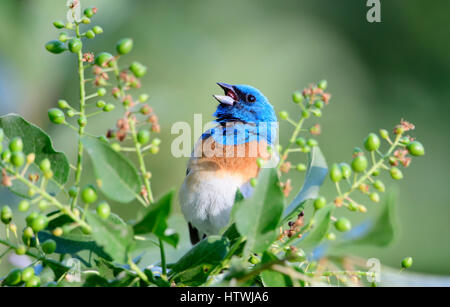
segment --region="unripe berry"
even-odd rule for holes
[[[330,170],[330,177],[333,182],[340,182],[338,181],[342,180],[343,176],[342,172],[340,168],[337,164],[333,164]]]
[[[24,212],[28,211],[30,207],[30,203],[28,201],[24,200],[22,200],[18,205],[18,209],[20,212]]]
[[[54,54],[59,54],[67,50],[63,42],[62,42],[58,40],[53,40],[51,41],[46,43],[45,48],[50,52]]]
[[[351,166],[354,172],[360,173],[365,171],[368,165],[368,161],[366,157],[361,155],[356,157],[353,159]]]
[[[310,117],[310,113],[306,110],[303,110],[301,114],[301,117],[305,119],[308,119]]]
[[[309,145],[305,145],[302,149],[302,152],[307,153],[309,153],[311,151],[311,147]]]
[[[350,166],[346,163],[343,163],[339,164],[342,173],[342,177],[345,179],[347,179],[351,177],[352,171]]]
[[[297,91],[295,93],[294,91],[292,98],[294,103],[299,104],[302,102],[303,102],[303,96],[301,92]]]
[[[8,206],[4,206],[1,211],[0,214],[0,218],[2,222],[6,225],[8,225],[11,221],[13,217],[13,213],[10,207]]]
[[[412,156],[422,156],[425,154],[425,150],[423,146],[420,142],[416,141],[413,141],[407,145],[407,149]]]
[[[318,210],[326,206],[326,201],[325,197],[321,196],[317,198],[314,202],[314,207],[317,211]]]
[[[104,66],[108,63],[113,60],[113,56],[109,53],[105,52],[101,52],[103,53],[98,54],[95,59],[95,64],[99,66]]]
[[[39,231],[43,230],[47,227],[48,223],[48,220],[46,216],[42,215],[38,215],[36,218],[35,217],[31,223],[31,227],[34,233],[38,233]]]
[[[25,255],[27,251],[27,249],[25,245],[21,244],[20,246],[19,244],[15,250],[15,253],[18,255]]]
[[[80,116],[82,117],[79,117],[78,121],[78,125],[81,127],[85,127],[87,124],[87,118],[84,116]]]
[[[160,149],[159,147],[152,147],[151,146],[150,151],[151,154],[155,154],[155,155],[159,153]]]
[[[76,38],[74,38],[70,40],[68,45],[69,49],[72,53],[79,53],[77,52],[81,51],[83,45],[80,39]]]
[[[96,11],[94,8],[86,8],[84,11],[84,15],[89,18],[91,18],[95,15]]]
[[[24,269],[23,268],[21,276],[22,280],[23,281],[25,282],[32,278],[35,274],[34,268],[32,267],[28,267]]]
[[[313,147],[318,146],[318,144],[317,140],[310,138],[312,139],[308,139],[307,144],[308,146]]]
[[[335,227],[338,231],[342,232],[346,232],[350,230],[351,230],[352,226],[350,221],[346,218],[339,218],[335,223]]]
[[[49,239],[44,242],[43,242],[41,246],[44,253],[48,255],[49,254],[53,254],[55,252],[57,245],[55,241],[51,239]]]
[[[372,133],[365,139],[364,144],[365,148],[369,151],[374,151],[378,149],[379,148],[381,143],[379,138],[376,134]]]
[[[107,104],[103,109],[104,112],[110,112],[114,110],[115,109],[115,105],[111,104]]]
[[[116,51],[117,49],[118,54],[123,55],[127,54],[132,51],[133,47],[133,40],[129,38],[126,38],[119,41],[116,46]]]
[[[379,180],[378,180],[376,181],[375,181],[373,185],[374,187],[374,188],[383,193],[384,191],[385,193],[385,186],[383,182]]]
[[[86,38],[90,39],[94,39],[96,35],[95,34],[93,30],[89,30],[85,33],[86,37]]]
[[[61,29],[65,27],[65,24],[61,21],[57,21],[53,22],[54,27],[58,29]]]
[[[21,152],[23,149],[23,142],[21,138],[19,137],[15,137],[10,141],[9,145],[9,149],[14,153],[15,152]]]
[[[119,152],[121,151],[121,145],[118,143],[113,143],[112,142],[111,147],[114,151]]]
[[[13,152],[11,156],[11,162],[14,166],[19,167],[21,167],[25,162],[25,156],[23,152]]]
[[[311,111],[313,115],[317,117],[321,117],[322,115],[322,111],[319,109],[312,109]]]
[[[97,100],[96,107],[100,108],[104,108],[106,106],[106,102],[102,100],[99,100],[98,102]]]
[[[69,30],[73,30],[75,26],[74,23],[70,22],[68,22],[65,24],[65,28]]]
[[[57,108],[53,108],[48,111],[48,116],[50,121],[55,124],[63,124],[65,121],[65,116],[62,110],[61,110]]]
[[[147,67],[138,62],[133,62],[130,66],[130,70],[137,78],[141,78],[145,75],[147,71]]]
[[[10,162],[11,156],[11,151],[8,149],[6,149],[2,152],[1,157],[2,161],[7,163]]]
[[[75,111],[71,109],[70,109],[68,110],[67,111],[67,115],[71,118],[75,116]]]
[[[323,101],[319,100],[316,100],[314,104],[316,108],[321,109],[324,107],[325,103]]]
[[[97,213],[102,219],[106,220],[109,216],[111,212],[111,209],[108,203],[104,202],[103,202],[99,204],[96,209]]]
[[[86,17],[83,17],[81,20],[82,23],[85,24],[90,24],[91,23],[91,19]]]
[[[258,182],[256,178],[251,178],[250,183],[252,187],[256,187]]]
[[[318,89],[319,88],[323,90],[326,90],[328,82],[327,84],[327,80],[321,80],[318,85]]]
[[[40,277],[36,276],[32,276],[27,282],[26,280],[25,287],[40,287]]]
[[[143,129],[139,131],[137,135],[137,139],[140,144],[143,145],[147,144],[150,140],[150,133],[147,129]]]
[[[152,141],[152,145],[155,146],[159,146],[161,143],[162,142],[161,139],[157,138],[154,138]]]
[[[19,269],[14,269],[12,270],[11,270],[3,281],[3,284],[7,286],[15,286],[20,284],[22,280],[21,277],[21,270]]]
[[[389,134],[387,130],[383,129],[382,128],[379,132],[380,136],[384,139],[388,139],[389,138]]]
[[[392,167],[390,170],[390,174],[392,178],[396,180],[400,180],[403,179],[403,175],[401,171],[401,170],[396,167]]]
[[[72,198],[76,197],[78,192],[78,188],[75,186],[74,186],[70,188],[68,192],[69,196]]]
[[[143,103],[147,101],[149,99],[149,95],[147,94],[141,94],[139,97],[139,101]]]
[[[305,164],[301,163],[300,163],[296,166],[296,170],[300,172],[302,172],[306,171],[307,167]]]
[[[99,88],[97,91],[98,96],[101,97],[105,96],[107,92],[108,91],[104,88]]]
[[[296,140],[296,144],[300,147],[304,147],[306,144],[306,140],[304,138],[300,137],[299,136]]]
[[[63,228],[59,227],[55,228],[52,232],[53,235],[57,237],[59,237],[63,235],[64,233]]]
[[[333,233],[328,233],[326,236],[327,239],[331,241],[337,240],[336,239],[336,235]]]
[[[64,109],[66,109],[70,107],[67,101],[66,100],[62,100],[62,99],[58,101],[58,104],[59,108]]]
[[[372,201],[376,203],[378,203],[380,201],[380,197],[378,193],[374,192],[372,192],[369,196]]]
[[[28,239],[32,238],[34,235],[34,233],[31,227],[26,227],[23,232],[23,236]]]
[[[49,204],[46,200],[42,200],[38,202],[38,207],[40,211],[44,211],[48,209],[49,205]]]
[[[92,185],[87,185],[81,192],[81,198],[84,203],[89,204],[94,203],[97,199],[97,193],[95,189]]]
[[[0,128],[0,143],[3,141],[4,137],[4,132],[2,128]]]
[[[50,170],[51,170],[51,162],[47,158],[43,160],[42,160],[39,165],[40,168],[42,172],[46,172]]]
[[[103,29],[99,26],[94,26],[92,30],[94,31],[94,33],[98,35],[103,33]]]
[[[411,257],[407,257],[402,260],[401,265],[403,269],[407,269],[411,267],[413,264],[413,258]]]

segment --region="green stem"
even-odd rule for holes
[[[287,158],[289,154],[290,150],[290,148],[294,143],[296,141],[297,137],[301,130],[304,122],[306,120],[303,118],[301,118],[299,122],[298,122],[294,131],[289,142],[282,155],[280,158],[280,163],[278,164],[278,168],[280,168],[280,167]]]
[[[141,279],[147,283],[149,283],[149,282],[148,278],[132,260],[133,259],[129,259],[128,262],[129,265],[132,270],[136,272],[136,273]]]
[[[160,251],[161,259],[162,275],[165,276],[167,276],[167,270],[166,259],[164,245],[163,241],[160,238],[159,241]]]
[[[75,177],[75,185],[77,189],[77,192],[75,196],[72,200],[71,209],[74,209],[77,202],[78,197],[79,193],[79,187],[81,179],[83,160],[83,150],[84,152],[83,145],[81,139],[84,133],[84,127],[80,125],[78,131],[78,148],[77,163]],[[86,98],[84,69],[83,58],[83,51],[81,50],[77,53],[78,59],[78,67],[80,94],[80,116],[83,117],[85,116],[85,106]],[[76,24],[76,35],[79,39],[81,37],[80,32],[79,24]]]

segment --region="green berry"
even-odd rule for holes
[[[86,8],[84,11],[84,15],[89,18],[92,18],[96,13],[96,9],[92,8]]]
[[[143,103],[147,101],[149,99],[149,95],[147,94],[141,94],[139,97],[139,101]]]
[[[39,214],[37,212],[33,212],[29,214],[26,218],[26,222],[27,226],[31,226],[32,222]]]
[[[306,144],[306,140],[304,138],[300,137],[299,136],[296,140],[296,144],[300,147],[304,147]]]
[[[47,43],[46,42],[45,48],[50,52],[54,54],[59,54],[67,50],[63,42],[62,42],[58,40],[53,40]]]
[[[106,106],[106,102],[102,100],[99,100],[98,102],[97,100],[96,107],[100,108],[104,108]]]
[[[328,233],[326,236],[327,239],[331,241],[337,240],[336,239],[336,235],[333,233]]]
[[[10,149],[12,153],[17,152],[21,152],[23,149],[23,142],[21,138],[19,137],[15,137],[10,141],[9,145],[9,149]]]
[[[316,199],[315,199],[314,203],[314,207],[317,211],[318,210],[326,206],[327,203],[325,197],[321,196]]]
[[[306,171],[307,167],[305,164],[301,163],[300,163],[296,166],[296,170],[300,172],[302,172]]]
[[[356,203],[352,202],[350,202],[348,206],[348,209],[351,211],[357,211],[358,209],[358,205]]]
[[[55,241],[51,239],[49,239],[44,242],[43,242],[41,246],[44,253],[48,255],[49,254],[53,254],[55,252],[57,245]]]
[[[425,154],[425,150],[423,146],[420,142],[416,141],[413,141],[407,145],[407,149],[412,156],[422,156]]]
[[[343,176],[342,172],[340,168],[337,164],[333,164],[330,170],[330,177],[333,182],[340,182],[338,181],[342,180]]]
[[[60,42],[65,43],[69,38],[68,34],[64,32],[63,32],[59,34],[58,39]]]
[[[34,233],[38,233],[39,231],[43,230],[47,227],[48,223],[48,220],[46,216],[42,215],[38,215],[31,223],[31,227],[34,232]]]
[[[20,212],[24,212],[28,211],[30,207],[30,203],[28,201],[24,200],[22,200],[18,205],[18,209]]]
[[[308,139],[307,144],[307,145],[311,147],[315,147],[319,145],[318,144],[317,140],[310,138],[312,139]]]
[[[105,96],[107,92],[108,91],[104,88],[99,88],[97,91],[98,96],[101,97]]]
[[[379,132],[380,136],[384,139],[388,139],[389,138],[389,134],[387,130],[383,129],[382,128]]]
[[[58,101],[58,104],[59,108],[64,109],[66,109],[70,107],[67,101],[66,100],[62,100],[62,99]]]
[[[339,165],[341,169],[342,175],[344,179],[347,179],[351,177],[352,171],[351,166],[346,163],[341,163]]]
[[[74,186],[70,188],[68,192],[69,196],[72,198],[76,197],[78,192],[78,190],[76,186]]]
[[[27,282],[26,280],[25,287],[40,287],[40,278],[37,276],[32,276]]]
[[[27,249],[25,245],[21,244],[20,246],[19,244],[15,250],[15,253],[18,255],[25,255],[27,251]]]
[[[81,127],[85,127],[87,124],[87,117],[83,116],[82,116],[78,118],[78,125]]]
[[[147,67],[138,62],[133,62],[130,66],[130,70],[137,78],[141,78],[145,75],[147,71]]]
[[[309,153],[311,151],[311,147],[309,145],[305,145],[302,149],[302,152],[307,153]]]
[[[106,220],[109,216],[111,212],[111,209],[108,203],[104,202],[103,202],[99,204],[96,209],[97,213],[102,219]]]
[[[95,189],[92,185],[87,185],[81,192],[81,198],[84,203],[89,204],[94,203],[97,199],[97,193]]]
[[[11,151],[8,149],[6,149],[2,152],[1,157],[2,161],[6,162],[6,163],[10,162],[11,156]]]
[[[400,144],[405,145],[405,146],[411,143],[411,141],[409,137],[405,136],[400,139]]]
[[[375,177],[379,175],[380,174],[380,170],[378,169],[376,170],[374,170],[371,175]]]
[[[111,54],[106,52],[101,52],[103,53],[98,54],[95,59],[95,64],[99,66],[106,66],[108,63],[112,61],[114,57]]]
[[[71,118],[75,116],[75,111],[71,109],[70,108],[67,112],[67,115]]]
[[[6,225],[8,225],[11,221],[13,217],[13,213],[10,207],[8,206],[4,206],[1,211],[0,214],[0,218],[2,222]]]
[[[74,23],[69,22],[65,24],[65,28],[69,30],[73,30],[75,26]]]
[[[116,51],[117,49],[118,54],[123,55],[127,54],[132,51],[133,47],[133,40],[129,38],[126,38],[119,41],[116,46]]]
[[[21,167],[25,162],[26,157],[25,156],[23,152],[13,152],[11,156],[11,162],[14,166],[19,167]]]
[[[383,182],[379,180],[378,180],[376,181],[375,181],[373,185],[375,189],[382,193],[385,192],[385,186]]]
[[[4,137],[4,132],[2,128],[0,128],[0,143],[3,141]]]
[[[12,269],[14,270],[10,271],[6,278],[4,279],[3,284],[7,286],[14,286],[19,285],[22,281],[21,275],[22,273],[20,269]]]
[[[82,23],[85,24],[90,24],[91,23],[91,19],[86,17],[83,17],[81,20]]]
[[[159,146],[161,143],[162,142],[161,139],[157,138],[154,138],[152,141],[152,145],[155,146]]]
[[[104,112],[110,112],[114,110],[115,109],[115,105],[111,104],[107,104],[103,109]]]
[[[89,30],[85,33],[86,37],[86,38],[90,39],[94,39],[96,35],[95,34],[93,30]]]
[[[112,142],[111,147],[114,151],[119,152],[121,151],[121,145],[118,143],[113,143]]]
[[[291,262],[302,262],[306,260],[307,258],[305,253],[302,249],[298,249],[296,248],[294,249],[288,249],[286,253],[286,258]]]
[[[94,26],[92,30],[94,31],[94,33],[98,35],[103,33],[103,29],[99,26]]]
[[[378,149],[379,148],[381,143],[379,138],[376,134],[372,133],[365,139],[364,144],[365,148],[369,151],[374,151]]]
[[[51,162],[46,158],[41,161],[39,165],[40,169],[42,172],[46,172],[51,170]]]
[[[26,227],[23,232],[23,234],[24,238],[29,239],[33,237],[34,235],[34,233],[31,227]]]
[[[35,276],[35,272],[33,267],[28,267],[22,270],[21,278],[22,280],[23,281],[25,282],[29,280],[34,276]]]
[[[265,162],[264,159],[260,158],[259,157],[256,161],[258,167],[261,168],[263,167]]]
[[[49,205],[49,203],[45,200],[40,200],[38,203],[38,207],[40,211],[44,211],[48,209]]]
[[[326,90],[328,83],[327,85],[327,80],[321,80],[318,85],[318,88],[323,89],[321,90]]]
[[[55,124],[63,124],[65,121],[65,116],[62,110],[61,110],[57,108],[53,108],[48,111],[48,116],[51,122]]]
[[[137,135],[137,139],[140,144],[143,145],[147,144],[150,140],[150,133],[147,129],[143,129],[139,131]]]
[[[401,171],[401,170],[396,167],[392,167],[390,170],[390,174],[392,178],[396,180],[400,180],[403,179],[403,175]]]
[[[301,114],[302,118],[306,119],[310,117],[310,114],[307,110],[303,110]]]
[[[401,265],[403,269],[407,269],[411,267],[413,264],[413,258],[411,257],[407,257],[402,260]]]
[[[54,27],[58,29],[61,29],[65,27],[65,24],[61,21],[57,21],[53,22]]]
[[[323,101],[319,100],[316,100],[314,104],[316,108],[321,109],[324,107],[325,103]]]
[[[374,192],[372,192],[369,196],[369,197],[373,202],[378,203],[380,201],[380,197],[378,193]]]
[[[317,117],[321,117],[322,115],[322,111],[319,109],[312,109],[311,111],[313,115]]]
[[[83,45],[80,39],[76,38],[74,38],[70,40],[68,45],[69,49],[72,53],[79,53],[77,52],[81,51]]]
[[[335,223],[335,227],[338,231],[342,232],[346,232],[350,230],[351,230],[352,226],[350,221],[346,218],[339,218]]]
[[[301,92],[297,91],[293,93],[292,100],[293,98],[294,103],[299,104],[303,102],[303,96]]]
[[[355,157],[353,161],[352,162],[351,166],[353,170],[354,171],[358,173],[364,172],[368,166],[368,161],[366,157],[362,155],[358,155],[360,156]]]
[[[250,183],[252,187],[256,187],[258,182],[256,178],[252,178],[250,181]]]

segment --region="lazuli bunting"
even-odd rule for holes
[[[276,136],[276,127],[277,119],[273,107],[265,96],[256,88],[246,85],[230,85],[222,83],[217,83],[225,92],[225,96],[213,95],[219,103],[215,114],[217,126],[204,132],[200,139],[196,144],[191,158],[188,164],[187,175],[181,188],[179,198],[183,214],[189,225],[190,238],[193,245],[206,236],[216,234],[228,224],[236,193],[239,189],[244,197],[249,197],[253,191],[249,181],[257,176],[260,170],[256,161],[260,158],[267,160],[271,157],[271,147],[274,143]]]

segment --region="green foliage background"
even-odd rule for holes
[[[210,94],[220,93],[214,82],[245,83],[259,87],[278,109],[295,110],[290,100],[291,92],[302,87],[312,80],[328,79],[333,99],[320,121],[324,132],[318,139],[328,162],[350,160],[352,150],[370,131],[394,126],[402,117],[419,127],[413,134],[422,141],[428,151],[426,156],[413,162],[414,166],[405,171],[406,180],[399,183],[400,201],[398,215],[402,232],[395,244],[388,249],[362,248],[354,251],[361,255],[380,258],[383,264],[398,266],[404,256],[414,256],[414,270],[438,274],[450,274],[450,246],[447,239],[450,234],[448,176],[449,172],[448,153],[450,149],[447,135],[450,91],[450,50],[448,18],[450,1],[382,1],[382,23],[370,25],[366,20],[366,1],[307,0],[303,1],[237,0],[222,1],[216,0],[169,1],[83,0],[83,5],[97,6],[100,11],[96,20],[106,30],[104,34],[89,45],[93,51],[113,50],[116,41],[123,37],[134,37],[135,43],[134,58],[149,66],[149,74],[142,80],[163,127],[161,154],[146,160],[154,176],[153,185],[158,197],[173,187],[178,188],[184,177],[186,159],[174,159],[170,153],[171,125],[179,120],[193,123],[193,113],[204,114],[204,122],[209,121],[216,105]],[[48,131],[54,140],[57,150],[65,151],[72,160],[75,156],[75,135],[67,129],[49,125],[45,111],[56,104],[58,98],[77,99],[76,67],[69,55],[55,57],[45,52],[44,43],[57,35],[50,22],[66,14],[61,0],[2,0],[0,6],[0,114],[16,112]],[[174,261],[188,248],[187,229],[182,218],[177,215],[172,218],[171,225],[177,225],[181,233],[179,253],[168,248],[169,261]],[[119,112],[100,116],[92,132],[103,133],[119,117]],[[130,219],[140,206],[115,204],[113,210]],[[0,204],[14,204],[16,199],[4,189],[0,189]],[[288,127],[282,123],[280,135],[282,143],[287,137]],[[293,185],[299,188],[304,178],[295,175]],[[366,217],[358,214],[347,213],[356,221]],[[371,204],[368,214],[375,215],[378,210]],[[0,274],[6,272],[9,267],[0,263]],[[332,191],[332,184],[326,183],[324,190]],[[93,180],[93,176],[84,178],[86,183]]]

